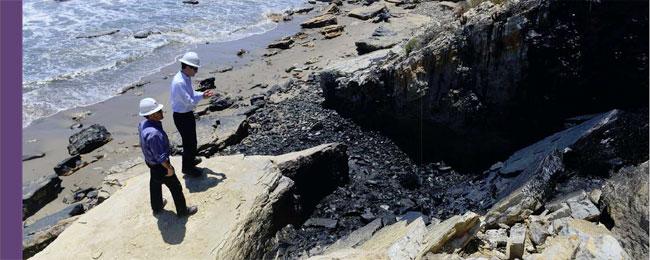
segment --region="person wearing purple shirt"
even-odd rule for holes
[[[163,105],[159,104],[152,98],[145,98],[140,101],[140,110],[139,115],[145,117],[145,120],[141,121],[138,127],[141,147],[146,164],[150,169],[150,199],[152,211],[155,215],[162,211],[166,202],[162,196],[162,184],[166,185],[172,195],[178,216],[187,216],[195,214],[198,210],[196,206],[187,207],[180,182],[176,176],[174,167],[170,164],[169,155],[170,148],[168,137],[163,129],[161,121],[164,118],[162,109]]]

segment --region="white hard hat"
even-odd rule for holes
[[[142,116],[147,116],[153,114],[157,112],[163,108],[163,105],[156,102],[156,100],[152,98],[145,98],[140,101],[139,110],[139,115]]]
[[[194,52],[188,52],[183,55],[183,56],[179,61],[182,63],[198,68],[200,67],[200,61],[198,55]]]

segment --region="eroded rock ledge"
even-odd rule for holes
[[[248,156],[238,155],[208,158],[203,162],[205,177],[181,179],[188,204],[199,205],[199,212],[189,218],[179,218],[168,209],[156,216],[152,216],[149,204],[149,174],[145,167],[135,167],[129,170],[134,177],[127,180],[122,188],[101,204],[77,219],[46,248],[32,259],[62,259],[68,257],[95,259],[100,258],[131,259],[135,258],[186,259],[260,259],[264,254],[269,240],[279,229],[288,224],[295,224],[310,213],[311,199],[320,200],[316,195],[327,194],[348,177],[346,146],[334,143],[321,145],[310,149],[278,156]],[[164,196],[171,202],[165,207],[173,210],[173,201],[167,189],[163,189]],[[176,165],[181,158],[173,157],[171,162]],[[326,183],[330,185],[317,186],[312,183]],[[307,188],[310,192],[300,191]],[[308,179],[311,183],[303,183]]]

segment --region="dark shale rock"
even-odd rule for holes
[[[228,96],[223,96],[219,95],[217,96],[213,96],[210,100],[210,104],[208,108],[208,110],[213,111],[221,111],[226,109],[232,106],[235,102],[235,100]]]
[[[283,49],[287,49],[291,48],[291,44],[295,43],[294,42],[294,40],[289,38],[290,39],[276,41],[271,43],[266,47],[269,48],[274,48]]]
[[[215,77],[211,77],[200,81],[199,84],[198,88],[195,90],[200,91],[204,91],[210,89],[214,89],[216,88],[215,83]]]
[[[647,259],[649,252],[648,246],[649,240],[648,236],[650,223],[648,213],[649,206],[648,197],[649,184],[648,175],[648,161],[636,166],[632,166],[621,169],[613,178],[608,181],[603,188],[601,202],[604,208],[606,214],[610,220],[611,230],[628,254],[634,259]]]
[[[577,202],[585,201],[587,208],[591,204],[583,191],[579,198],[571,199],[574,195],[557,194],[557,186],[568,185],[570,190],[577,190],[571,186],[570,180],[583,176],[597,178],[619,169],[622,162],[633,165],[647,160],[648,140],[639,134],[647,131],[647,123],[640,114],[615,110],[598,115],[579,125],[552,135],[515,153],[503,162],[503,166],[491,173],[487,179],[489,194],[493,194],[496,199],[501,201],[494,206],[486,216],[486,223],[493,225],[499,223],[510,224],[520,220],[541,207],[543,202],[555,197],[559,197],[547,204],[550,211],[559,208],[554,201],[565,202],[575,202],[574,207],[581,208]],[[592,207],[584,213],[574,213],[588,218],[598,217]],[[557,156],[558,151],[562,151],[562,159],[548,159]],[[572,197],[569,199],[560,199],[564,197]]]
[[[79,132],[72,135],[69,139],[69,143],[68,150],[69,154],[73,155],[82,154],[88,153],[102,146],[112,140],[111,134],[108,132],[104,126],[98,124],[94,124],[89,127],[84,129]]]
[[[183,3],[186,4],[190,4],[194,5],[199,4],[199,1],[197,0],[184,0]]]
[[[33,182],[27,184],[22,186],[23,220],[34,214],[44,206],[56,198],[61,188],[61,179],[54,173],[43,177]]]
[[[109,30],[105,31],[99,32],[76,36],[77,39],[84,38],[93,38],[110,35],[114,34],[120,31],[121,30]]]
[[[79,169],[87,165],[88,163],[82,160],[80,155],[76,155],[66,159],[61,162],[55,167],[54,168],[54,172],[59,176],[68,176],[72,174]]]
[[[564,166],[562,163],[562,154],[557,151],[548,155],[542,160],[537,162],[537,166],[526,169],[526,174],[533,177],[516,190],[496,204],[492,208],[485,216],[485,222],[488,227],[494,227],[499,223],[503,223],[509,225],[522,221],[534,212],[543,206],[543,202],[560,175],[564,173]]]
[[[391,136],[414,158],[421,158],[426,162],[443,160],[465,171],[483,169],[525,145],[561,129],[565,118],[618,108],[632,108],[647,107],[648,83],[648,19],[646,2],[601,1],[597,3],[576,1],[545,1],[524,0],[496,5],[487,1],[464,13],[461,18],[462,24],[447,23],[443,26],[434,26],[405,46],[411,51],[398,54],[349,74],[326,68],[321,74],[321,82],[327,105],[365,125],[377,128]],[[447,20],[452,12],[444,12],[433,20]]]
[[[358,54],[361,55],[378,50],[391,48],[396,45],[402,41],[402,39],[395,37],[377,37],[373,36],[367,39],[355,42],[356,49]]]

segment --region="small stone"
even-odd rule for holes
[[[551,221],[562,218],[571,216],[571,210],[568,205],[563,203],[561,207],[557,210],[547,215],[547,219],[550,221]]]
[[[543,244],[548,236],[550,235],[548,232],[548,226],[543,224],[544,223],[536,222],[531,222],[528,226],[528,231],[531,242],[538,246]]]
[[[510,232],[510,236],[507,243],[506,250],[506,254],[508,257],[508,259],[522,258],[524,251],[525,242],[526,234],[526,227],[522,223],[518,223],[511,227]]]
[[[502,228],[500,229],[492,229],[485,231],[485,237],[487,241],[491,248],[505,247],[506,246],[508,241],[507,230]]]
[[[336,227],[338,221],[333,219],[323,218],[311,218],[306,221],[304,225],[308,227],[323,227],[327,228],[332,229]]]
[[[569,207],[571,210],[571,216],[576,219],[591,220],[595,220],[599,217],[600,213],[597,207],[588,199],[583,199],[583,200],[575,202],[574,201],[568,202]]]
[[[594,189],[589,193],[589,197],[593,204],[594,203],[595,205],[599,205],[601,194],[602,196],[602,191],[599,189]]]

